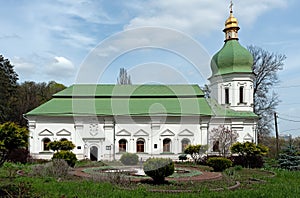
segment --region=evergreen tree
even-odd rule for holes
[[[13,152],[15,149],[22,148],[26,148],[28,143],[29,133],[29,132],[25,127],[21,127],[14,123],[10,122],[7,122],[3,124],[0,124],[0,167],[6,160],[7,162],[8,157],[12,151]]]
[[[290,170],[300,170],[300,157],[299,153],[295,147],[291,144],[287,146],[279,156],[278,162],[281,168],[287,169]]]
[[[10,120],[11,119],[11,115],[13,108],[14,103],[13,100],[16,94],[16,91],[18,76],[13,67],[8,59],[5,59],[1,54],[0,57],[0,106],[0,123],[3,123]]]

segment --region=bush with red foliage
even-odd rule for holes
[[[14,149],[9,152],[7,161],[13,162],[16,163],[20,163],[24,164],[27,163],[27,162],[29,158],[30,157],[29,152],[26,148],[16,148],[18,149]]]

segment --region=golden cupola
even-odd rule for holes
[[[238,40],[238,30],[240,29],[238,25],[238,21],[233,15],[233,8],[232,10],[233,5],[231,2],[230,10],[230,14],[229,18],[225,21],[225,27],[223,31],[225,34],[225,42],[233,39]]]
[[[221,50],[218,51],[213,57],[211,61],[211,68],[213,76],[224,75],[235,73],[252,73],[253,58],[251,53],[247,49],[240,45],[238,38],[238,32],[239,28],[237,19],[233,16],[232,7],[232,1],[231,3],[230,10],[230,14],[229,18],[225,21],[225,28],[223,31],[225,34],[225,42]]]

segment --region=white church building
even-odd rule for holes
[[[211,61],[212,76],[209,78],[210,98],[206,98],[204,93],[197,84],[171,85],[123,85],[101,84],[75,84],[53,95],[53,99],[25,114],[30,132],[29,145],[30,153],[34,158],[51,159],[53,153],[46,145],[51,141],[66,139],[72,141],[76,146],[73,150],[78,159],[105,160],[112,160],[119,159],[123,152],[137,153],[143,160],[149,157],[169,157],[175,159],[183,152],[186,145],[191,144],[208,145],[208,153],[214,152],[216,142],[211,142],[210,131],[223,124],[239,134],[238,141],[242,142],[247,141],[257,142],[256,128],[258,117],[253,112],[253,83],[254,77],[252,70],[253,58],[249,51],[240,45],[238,41],[238,22],[231,12],[225,23],[225,43],[221,50],[214,55]]]

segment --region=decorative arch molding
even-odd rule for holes
[[[134,135],[135,136],[150,136],[148,135],[150,134],[145,131],[141,129],[137,131]]]
[[[175,135],[171,130],[167,129],[161,133],[160,136],[175,136]]]
[[[39,133],[39,136],[54,136],[54,135],[50,130],[46,129],[45,129]]]
[[[185,129],[179,133],[178,136],[194,136],[194,133],[187,129]]]
[[[221,87],[228,88],[232,86],[232,83],[228,82],[230,83],[223,83],[221,86]]]
[[[237,84],[238,88],[240,86],[247,86],[247,82],[238,82]]]
[[[116,133],[116,136],[131,136],[131,133],[124,129],[120,130],[120,131]]]
[[[71,136],[71,132],[65,129],[63,129],[61,130],[55,134],[58,136]]]

